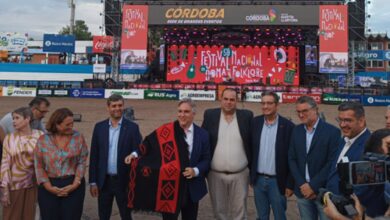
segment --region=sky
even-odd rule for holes
[[[56,34],[64,27],[70,23],[70,9],[68,6],[68,0],[0,0],[0,32],[12,32],[27,33],[36,40],[41,40],[44,33]],[[99,15],[103,12],[103,5],[100,0],[74,0],[76,4],[75,20],[84,20],[89,28],[90,32],[94,35],[103,35],[101,27],[103,23],[103,16]],[[369,29],[371,29],[371,33],[388,33],[390,36],[390,0],[369,0],[371,3],[367,5],[369,17],[366,22]]]

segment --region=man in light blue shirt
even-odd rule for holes
[[[115,128],[111,119],[109,122],[109,143],[108,162],[108,168],[107,166],[108,174],[111,175],[117,175],[117,158],[118,144],[120,131],[122,122],[122,117]]]
[[[96,124],[93,132],[91,146],[89,174],[90,192],[92,196],[98,198],[99,220],[109,220],[111,216],[113,201],[115,198],[120,214],[122,220],[132,220],[131,211],[127,206],[127,188],[129,181],[130,168],[124,162],[126,156],[137,151],[139,145],[142,139],[138,125],[124,118],[123,119],[124,104],[124,100],[122,96],[114,94],[109,97],[107,101],[107,109],[109,114],[109,118]]]
[[[254,189],[255,202],[257,213],[257,219],[268,220],[270,215],[270,208],[272,207],[275,219],[286,220],[286,214],[287,202],[286,197],[292,196],[292,189],[293,185],[291,175],[289,175],[288,162],[288,150],[290,138],[294,125],[293,123],[277,113],[279,103],[279,98],[277,94],[273,92],[264,92],[262,95],[261,107],[263,115],[255,117],[252,121],[251,125],[253,161],[251,167],[251,183]]]
[[[290,171],[294,179],[294,194],[296,195],[301,220],[307,220],[318,219],[318,217],[322,220],[327,219],[323,211],[322,206],[316,199],[320,188],[325,187],[328,175],[330,170],[331,162],[335,155],[340,137],[340,131],[335,127],[327,123],[319,118],[318,108],[317,104],[313,98],[309,96],[300,96],[296,103],[296,109],[297,115],[302,124],[296,126],[292,132],[288,155],[289,159],[289,165]]]

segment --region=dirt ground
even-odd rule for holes
[[[75,128],[85,135],[88,144],[90,142],[93,128],[95,123],[108,117],[105,100],[97,99],[82,99],[60,98],[49,98],[51,104],[50,111],[44,121],[46,121],[50,115],[55,109],[63,107],[68,107],[76,114],[82,114],[82,121],[75,123]],[[125,100],[125,106],[134,108],[135,112],[136,121],[139,125],[143,136],[147,135],[160,125],[170,121],[175,120],[177,103],[173,101],[132,100]],[[372,131],[381,128],[385,126],[384,114],[387,107],[366,107],[367,126]],[[8,112],[22,106],[27,106],[31,98],[0,97],[0,117]],[[83,220],[91,220],[98,219],[97,206],[97,201],[91,197],[87,189],[84,207]],[[207,196],[200,202],[199,215],[198,219],[203,220],[209,220],[214,219],[209,197]],[[219,102],[215,102],[197,102],[197,112],[195,122],[199,125],[201,124],[204,110],[208,108],[219,107]],[[320,105],[320,112],[324,112],[327,121],[337,126],[335,119],[337,115],[337,106],[327,105]],[[294,123],[299,123],[298,119],[295,113],[293,104],[282,104],[279,108],[279,113],[284,116],[291,118]],[[296,205],[295,198],[293,197],[288,199],[287,219],[298,219],[298,211]],[[253,193],[251,189],[248,199],[248,219],[252,220],[256,218],[256,211],[254,205]],[[237,107],[251,109],[256,116],[261,113],[259,103],[239,103]],[[134,214],[133,219],[151,220],[160,219],[160,217],[140,214]],[[120,219],[118,210],[115,207],[112,214],[112,220]]]

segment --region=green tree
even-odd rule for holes
[[[75,35],[76,40],[92,40],[92,35],[90,31],[89,33],[88,27],[85,22],[86,21],[80,20],[76,20],[75,22],[74,31],[73,35]],[[67,26],[62,28],[62,30],[58,33],[65,35],[70,34],[70,27],[68,24]]]

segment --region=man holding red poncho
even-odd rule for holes
[[[205,178],[210,166],[210,153],[208,132],[193,123],[196,110],[195,103],[190,99],[182,99],[178,105],[178,120],[161,126],[146,137],[139,149],[139,152],[131,154],[126,158],[125,162],[131,165],[128,201],[128,206],[135,210],[161,212],[164,220],[176,220],[181,211],[183,220],[188,220],[197,219],[199,200],[203,198],[207,193]]]

